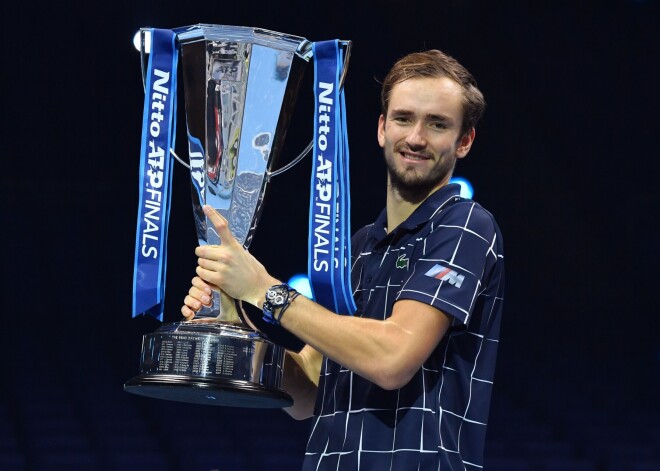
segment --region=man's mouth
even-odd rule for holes
[[[430,160],[432,157],[425,153],[415,152],[405,149],[399,149],[398,152],[404,159],[417,161]]]

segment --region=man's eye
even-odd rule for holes
[[[445,123],[441,122],[432,122],[431,124],[430,122],[430,127],[436,129],[444,129],[447,127]]]
[[[393,120],[394,121],[398,123],[406,123],[410,122],[410,119],[406,117],[400,116],[396,116],[392,118]]]

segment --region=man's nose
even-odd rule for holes
[[[416,148],[425,147],[426,145],[425,129],[423,123],[417,121],[410,130],[410,131],[406,138],[406,143],[412,148]]]

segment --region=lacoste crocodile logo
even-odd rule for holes
[[[398,256],[396,263],[396,268],[401,269],[408,268],[409,263],[409,259],[407,257],[406,259],[406,254],[403,254]]]

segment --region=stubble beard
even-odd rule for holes
[[[400,194],[403,199],[412,203],[418,203],[422,201],[431,194],[434,190],[438,189],[444,180],[448,180],[453,171],[456,160],[455,155],[447,155],[442,157],[430,170],[427,174],[421,174],[416,170],[410,166],[403,169],[397,168],[394,153],[399,153],[395,150],[391,151],[384,151],[389,180],[389,185]]]

